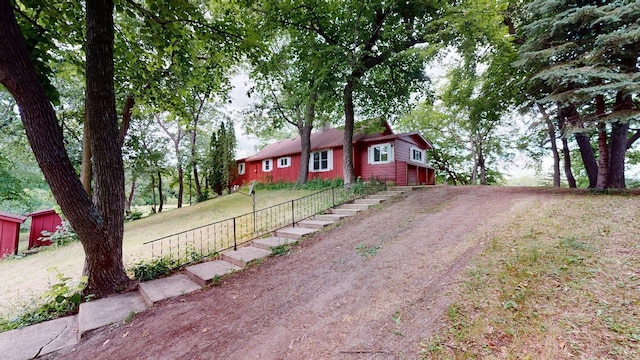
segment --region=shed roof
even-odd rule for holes
[[[45,215],[53,213],[55,213],[57,212],[53,209],[45,209],[41,210],[35,211],[26,215],[28,217],[32,217]]]
[[[27,217],[22,215],[14,214],[9,213],[0,211],[0,220],[9,221],[11,222],[22,223],[27,219]]]

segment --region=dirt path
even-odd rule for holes
[[[269,258],[262,264],[232,276],[219,286],[163,303],[137,316],[127,325],[99,330],[91,334],[75,347],[57,354],[55,358],[74,359],[393,359],[414,359],[418,357],[420,340],[428,337],[437,329],[440,319],[455,293],[451,291],[456,277],[472,257],[482,249],[484,239],[470,235],[503,219],[515,204],[539,192],[533,189],[486,187],[451,187],[441,186],[413,192],[367,213],[343,222],[340,226],[304,241],[287,255]]]

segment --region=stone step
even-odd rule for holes
[[[374,199],[384,201],[389,200],[395,197],[395,195],[384,195],[380,193],[376,193],[376,194],[369,195],[364,198],[365,199]]]
[[[223,253],[221,255],[222,260],[226,261],[234,265],[238,266],[242,268],[246,266],[251,261],[269,256],[272,252],[265,250],[250,246],[240,248],[236,251],[231,250]]]
[[[339,206],[338,205],[337,209],[354,209],[365,210],[369,208],[371,206],[367,204],[344,204]]]
[[[257,248],[269,251],[271,251],[271,248],[289,244],[294,244],[298,242],[293,239],[286,238],[280,237],[269,237],[267,238],[256,239],[252,241],[252,245]]]
[[[318,214],[320,215],[316,215],[312,218],[315,220],[328,221],[339,221],[344,218],[349,216],[350,215],[342,214]]]
[[[384,195],[395,196],[393,197],[398,196],[404,193],[406,191],[396,191],[386,190],[388,191],[384,191],[377,193],[380,195]]]
[[[301,227],[287,227],[289,228],[284,228],[276,231],[276,236],[283,237],[291,239],[298,240],[304,236],[319,231],[316,229],[312,229]]]
[[[189,278],[200,286],[204,286],[214,281],[215,279],[236,271],[241,270],[241,267],[232,264],[226,261],[220,260],[213,261],[208,261],[185,268],[185,273]]]
[[[380,203],[384,201],[384,199],[364,198],[362,199],[358,199],[354,200],[354,204],[374,205],[375,205]]]
[[[297,226],[306,228],[315,229],[322,229],[325,227],[335,223],[335,221],[321,220],[314,219],[312,220],[304,220],[297,223]]]
[[[334,208],[330,210],[332,214],[336,214],[348,216],[352,216],[357,214],[359,212],[364,210],[362,209],[354,209],[338,208]]]
[[[188,276],[183,274],[179,274],[168,277],[141,283],[139,285],[139,292],[147,306],[152,306],[156,302],[182,295],[201,289],[201,286],[190,280]]]
[[[136,292],[130,292],[79,304],[78,329],[77,335],[80,339],[86,332],[100,328],[107,325],[120,322],[137,313],[144,311],[147,307],[141,295]]]
[[[39,358],[58,350],[74,345],[78,343],[78,315],[73,315],[52,320],[14,330],[5,331],[0,333],[0,345],[1,353],[0,358],[5,359],[32,359]]]

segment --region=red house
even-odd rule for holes
[[[359,133],[353,135],[354,172],[356,177],[367,179],[373,177],[386,177],[387,181],[400,185],[435,185],[435,170],[426,163],[426,150],[432,149],[430,143],[417,132],[394,134],[388,123],[382,122],[382,130],[373,134]],[[300,136],[269,145],[255,155],[248,158],[237,160],[238,176],[234,183],[241,184],[255,180],[259,182],[296,182],[299,171],[301,154]],[[311,154],[309,164],[309,179],[317,178],[328,179],[343,177],[343,130],[335,128],[311,133]]]
[[[6,255],[13,255],[17,254],[18,250],[19,237],[20,225],[26,220],[26,216],[17,215],[4,212],[0,212],[0,259]]]
[[[27,216],[32,217],[28,247],[28,249],[35,247],[51,245],[51,241],[48,240],[44,241],[38,240],[42,235],[42,231],[46,231],[51,233],[55,232],[57,227],[61,224],[62,220],[58,214],[52,208],[29,213]]]

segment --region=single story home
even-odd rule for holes
[[[360,132],[353,135],[354,172],[356,177],[367,179],[373,177],[386,177],[388,182],[393,182],[397,185],[435,185],[435,170],[427,165],[426,150],[432,149],[431,144],[417,132],[394,134],[388,123],[384,121],[375,133]],[[254,180],[265,183],[272,182],[295,182],[299,173],[301,153],[300,136],[269,145],[253,156],[237,160],[238,176],[233,183],[237,185],[250,182]],[[343,130],[338,128],[324,128],[320,131],[311,134],[311,154],[309,162],[309,179],[319,178],[330,179],[343,177]]]

